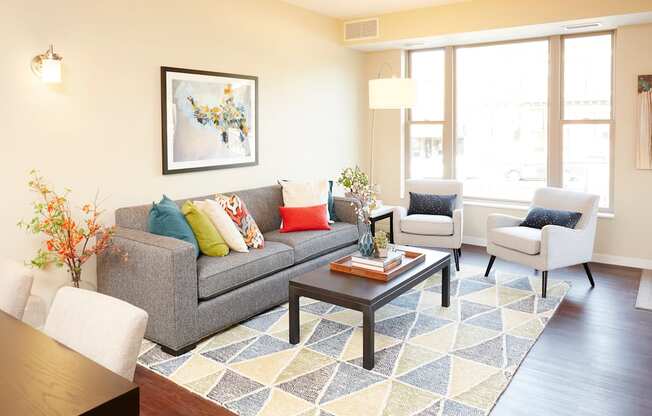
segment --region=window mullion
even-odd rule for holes
[[[443,142],[442,146],[443,150],[444,178],[451,179],[455,178],[455,155],[454,136],[455,132],[454,113],[454,47],[449,46],[445,48],[445,59],[444,82],[445,87],[444,96],[444,118],[445,122],[443,128]]]
[[[548,123],[548,164],[547,180],[548,186],[558,187],[562,187],[563,183],[563,139],[562,134],[562,81],[563,76],[562,67],[562,48],[560,36],[552,36],[549,41],[550,55],[549,66],[549,96],[548,100],[549,104]]]

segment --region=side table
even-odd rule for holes
[[[394,229],[393,216],[394,206],[385,206],[385,205],[375,209],[371,212],[370,219],[370,230],[373,236],[375,233],[375,223],[385,219],[389,219],[390,225],[389,238],[389,242],[393,244],[394,242],[394,238],[393,227]]]

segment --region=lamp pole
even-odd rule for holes
[[[375,118],[377,109],[375,107],[371,107],[371,126],[370,131],[371,135],[370,140],[370,166],[369,179],[370,185],[374,186],[373,183],[373,178],[374,168],[373,170],[374,162],[373,164],[374,156],[374,149],[375,127]],[[393,76],[393,67],[387,62],[383,62],[380,66],[377,73],[376,79],[380,79],[382,76],[382,72],[385,67],[389,68],[391,76]]]

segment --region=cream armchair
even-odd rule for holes
[[[394,230],[394,239],[397,244],[437,248],[445,248],[453,251],[456,268],[459,272],[459,258],[461,254],[463,215],[463,187],[462,182],[450,180],[419,180],[414,179],[406,181],[406,191],[410,192],[441,195],[457,195],[452,217],[436,215],[408,215],[409,197],[404,198],[401,206],[396,207],[393,214]]]
[[[518,226],[525,219],[492,213],[487,219],[487,251],[491,256],[485,275],[489,275],[496,257],[531,267],[542,272],[542,297],[546,298],[548,271],[573,265],[582,264],[592,287],[595,285],[588,263],[592,258],[597,222],[599,196],[553,188],[541,188],[536,191],[531,206],[559,210],[581,212],[582,216],[575,229],[552,225],[543,226],[542,230]]]

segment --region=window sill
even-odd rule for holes
[[[465,200],[464,203],[465,206],[476,206],[480,207],[500,209],[521,211],[526,212],[529,210],[529,205],[516,203],[502,202],[487,201],[473,200]],[[598,212],[598,218],[605,219],[615,219],[615,214],[612,212]]]

